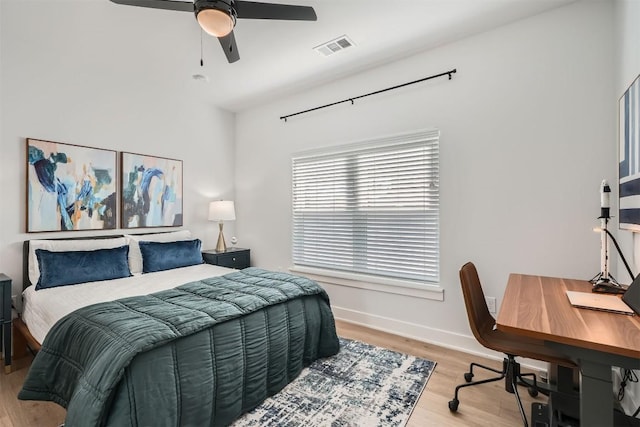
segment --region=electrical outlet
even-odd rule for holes
[[[496,314],[496,298],[494,297],[485,297],[485,298],[489,312],[493,314]]]

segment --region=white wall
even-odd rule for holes
[[[640,2],[633,0],[616,0],[614,4],[614,28],[615,64],[616,68],[615,81],[615,98],[619,99],[632,82],[640,73],[640,28],[638,24],[640,20]],[[618,239],[623,247],[623,251],[635,274],[640,273],[640,234],[619,230]],[[633,413],[640,405],[640,383],[627,383],[625,398],[621,403],[627,413]],[[624,283],[628,281],[628,275],[619,264],[618,269],[618,277],[624,277]],[[618,381],[616,387],[620,386]],[[640,372],[636,371],[639,376]]]
[[[326,284],[336,315],[428,341],[475,350],[480,350],[470,333],[458,281],[458,268],[469,259],[476,263],[487,295],[502,298],[509,272],[517,272],[588,279],[599,271],[599,235],[591,231],[599,214],[599,188],[601,179],[616,179],[615,102],[613,83],[613,5],[607,1],[580,2],[326,85],[311,91],[237,114],[236,195],[238,210],[238,235],[251,250],[254,265],[280,270],[291,266],[290,155],[304,150],[430,127],[441,129],[441,284],[445,289],[445,302],[433,301]],[[279,116],[453,69],[459,70],[452,80],[439,79],[356,101],[356,105],[345,104],[282,121]]]
[[[144,51],[130,40],[119,38],[117,28],[110,31],[98,20],[86,19],[109,11],[109,2],[67,2],[3,1],[0,6],[0,126],[0,187],[2,191],[0,206],[0,270],[14,279],[14,293],[19,293],[22,285],[21,246],[24,239],[93,234],[114,234],[120,231],[25,234],[25,191],[26,173],[25,138],[29,137],[95,147],[155,155],[184,160],[184,227],[203,240],[204,247],[214,247],[217,234],[217,225],[206,220],[208,202],[213,199],[234,197],[234,115],[208,106],[198,96],[198,87],[185,76],[181,79],[166,75],[158,63],[162,55],[173,55],[171,39],[160,33],[154,40],[158,46]],[[233,224],[228,224],[228,236],[233,235]]]

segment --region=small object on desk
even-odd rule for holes
[[[566,291],[566,294],[572,306],[576,307],[610,312],[630,315],[634,315],[634,311],[624,302],[618,297],[611,295],[602,295],[585,292],[570,291]]]
[[[601,233],[601,271],[593,277],[590,281],[593,285],[592,292],[600,293],[621,294],[626,291],[626,286],[620,285],[613,276],[609,273],[609,238],[613,242],[632,280],[634,280],[634,276],[617,242],[612,234],[607,229],[609,219],[611,218],[610,213],[610,194],[611,190],[606,179],[601,182],[601,214],[599,218],[601,221],[601,227],[593,230]]]
[[[207,250],[202,251],[203,259],[205,263],[215,265],[238,269],[246,268],[250,266],[250,249],[236,248],[227,248],[225,251]]]
[[[627,291],[627,286],[616,283],[610,282],[602,282],[593,284],[592,288],[592,292],[596,293],[617,294],[623,294]]]
[[[596,285],[611,285],[618,284],[609,272],[609,245],[607,233],[607,228],[610,217],[610,194],[611,190],[606,180],[602,180],[600,191],[601,199],[601,214],[598,219],[601,221],[601,225],[598,230],[601,234],[601,271],[589,281],[594,284],[594,290]],[[604,286],[600,287],[604,290]]]

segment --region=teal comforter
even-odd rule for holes
[[[314,282],[302,277],[249,268],[231,274],[186,284],[167,291],[84,307],[61,319],[50,331],[34,361],[18,397],[24,400],[44,400],[53,401],[67,408],[66,427],[83,426],[196,426],[225,425],[279,391],[299,374],[303,368],[315,359],[338,353],[339,345],[327,294]]]

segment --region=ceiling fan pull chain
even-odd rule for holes
[[[204,63],[203,60],[203,37],[202,33],[203,31],[201,29],[200,34],[200,49],[201,47],[200,55],[201,53],[200,64],[202,68]]]

